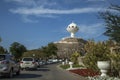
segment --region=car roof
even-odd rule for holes
[[[34,58],[32,57],[24,57],[21,59],[28,58]]]
[[[32,57],[23,57],[22,60],[25,59],[29,58],[30,60],[30,58],[34,60],[36,59]]]
[[[12,57],[14,55],[8,54],[0,54],[1,55],[7,56],[11,56]]]
[[[5,56],[5,59],[9,59],[14,56],[10,54],[0,54],[0,56]]]

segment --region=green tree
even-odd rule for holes
[[[42,58],[43,59],[45,57],[43,53],[40,49],[33,49],[35,50],[30,50],[26,52],[24,52],[23,57],[31,57],[38,58]]]
[[[96,64],[98,60],[110,60],[110,46],[107,45],[109,45],[108,42],[109,41],[103,42],[99,42],[97,43],[93,41],[89,41],[87,42],[89,43],[85,44],[85,48],[86,52],[85,56],[83,60],[84,65],[89,68],[94,69],[96,69],[97,71],[98,68]]]
[[[42,46],[41,50],[44,54],[45,57],[49,57],[48,52],[49,54],[48,47],[46,46]]]
[[[120,6],[116,5],[113,5],[109,8],[113,10],[111,11],[114,11],[114,13],[110,11],[102,12],[101,11],[100,15],[102,18],[103,19],[104,19],[106,26],[106,30],[104,34],[105,35],[109,37],[111,38],[109,39],[116,41],[118,43],[120,43]]]
[[[56,57],[57,53],[57,49],[58,50],[55,44],[53,43],[49,43],[48,45],[41,48],[41,49],[45,54],[46,57],[51,57],[49,56],[55,55]]]
[[[53,43],[49,43],[48,46],[48,51],[50,55],[57,55],[56,50],[57,52],[57,48],[55,44]]]
[[[76,52],[72,54],[70,60],[71,58],[71,60],[74,64],[78,64],[78,58],[80,55],[80,53]]]
[[[0,43],[2,40],[0,36],[0,38]]]
[[[7,49],[6,51],[1,45],[0,48],[0,54],[4,54],[7,53]],[[2,40],[0,36],[0,38],[0,43]]]
[[[1,45],[0,47],[0,54],[5,54],[6,52],[6,51]]]
[[[11,44],[10,48],[10,52],[14,55],[16,60],[19,59],[20,59],[24,52],[28,51],[27,50],[25,46],[17,42],[15,42]]]

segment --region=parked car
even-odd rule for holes
[[[47,64],[52,64],[53,62],[53,60],[52,59],[48,59],[47,62]]]
[[[18,64],[15,60],[14,62],[14,56],[10,54],[0,54],[0,75],[2,76],[6,76],[10,78],[14,77],[13,76],[13,72],[14,73],[17,75],[21,74],[20,73],[20,67],[19,62]]]
[[[37,68],[38,67],[40,67],[40,62],[39,64],[40,60],[38,59],[36,59]]]
[[[40,66],[47,64],[48,63],[44,60],[40,60],[39,63]]]
[[[57,63],[58,61],[58,59],[53,59],[52,61],[53,63]]]
[[[37,65],[38,67],[36,60],[34,58],[30,57],[26,57],[22,58],[22,59],[20,63],[20,66],[22,70],[25,69],[37,69]]]

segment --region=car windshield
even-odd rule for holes
[[[0,55],[0,61],[5,60],[5,55]]]
[[[24,58],[23,61],[33,61],[33,58]]]

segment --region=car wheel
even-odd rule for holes
[[[21,70],[24,70],[22,67]]]
[[[16,73],[16,75],[20,75],[20,68]]]
[[[13,77],[13,71],[12,68],[8,74],[8,77],[11,78]]]
[[[16,75],[20,75],[20,70],[16,72]]]

